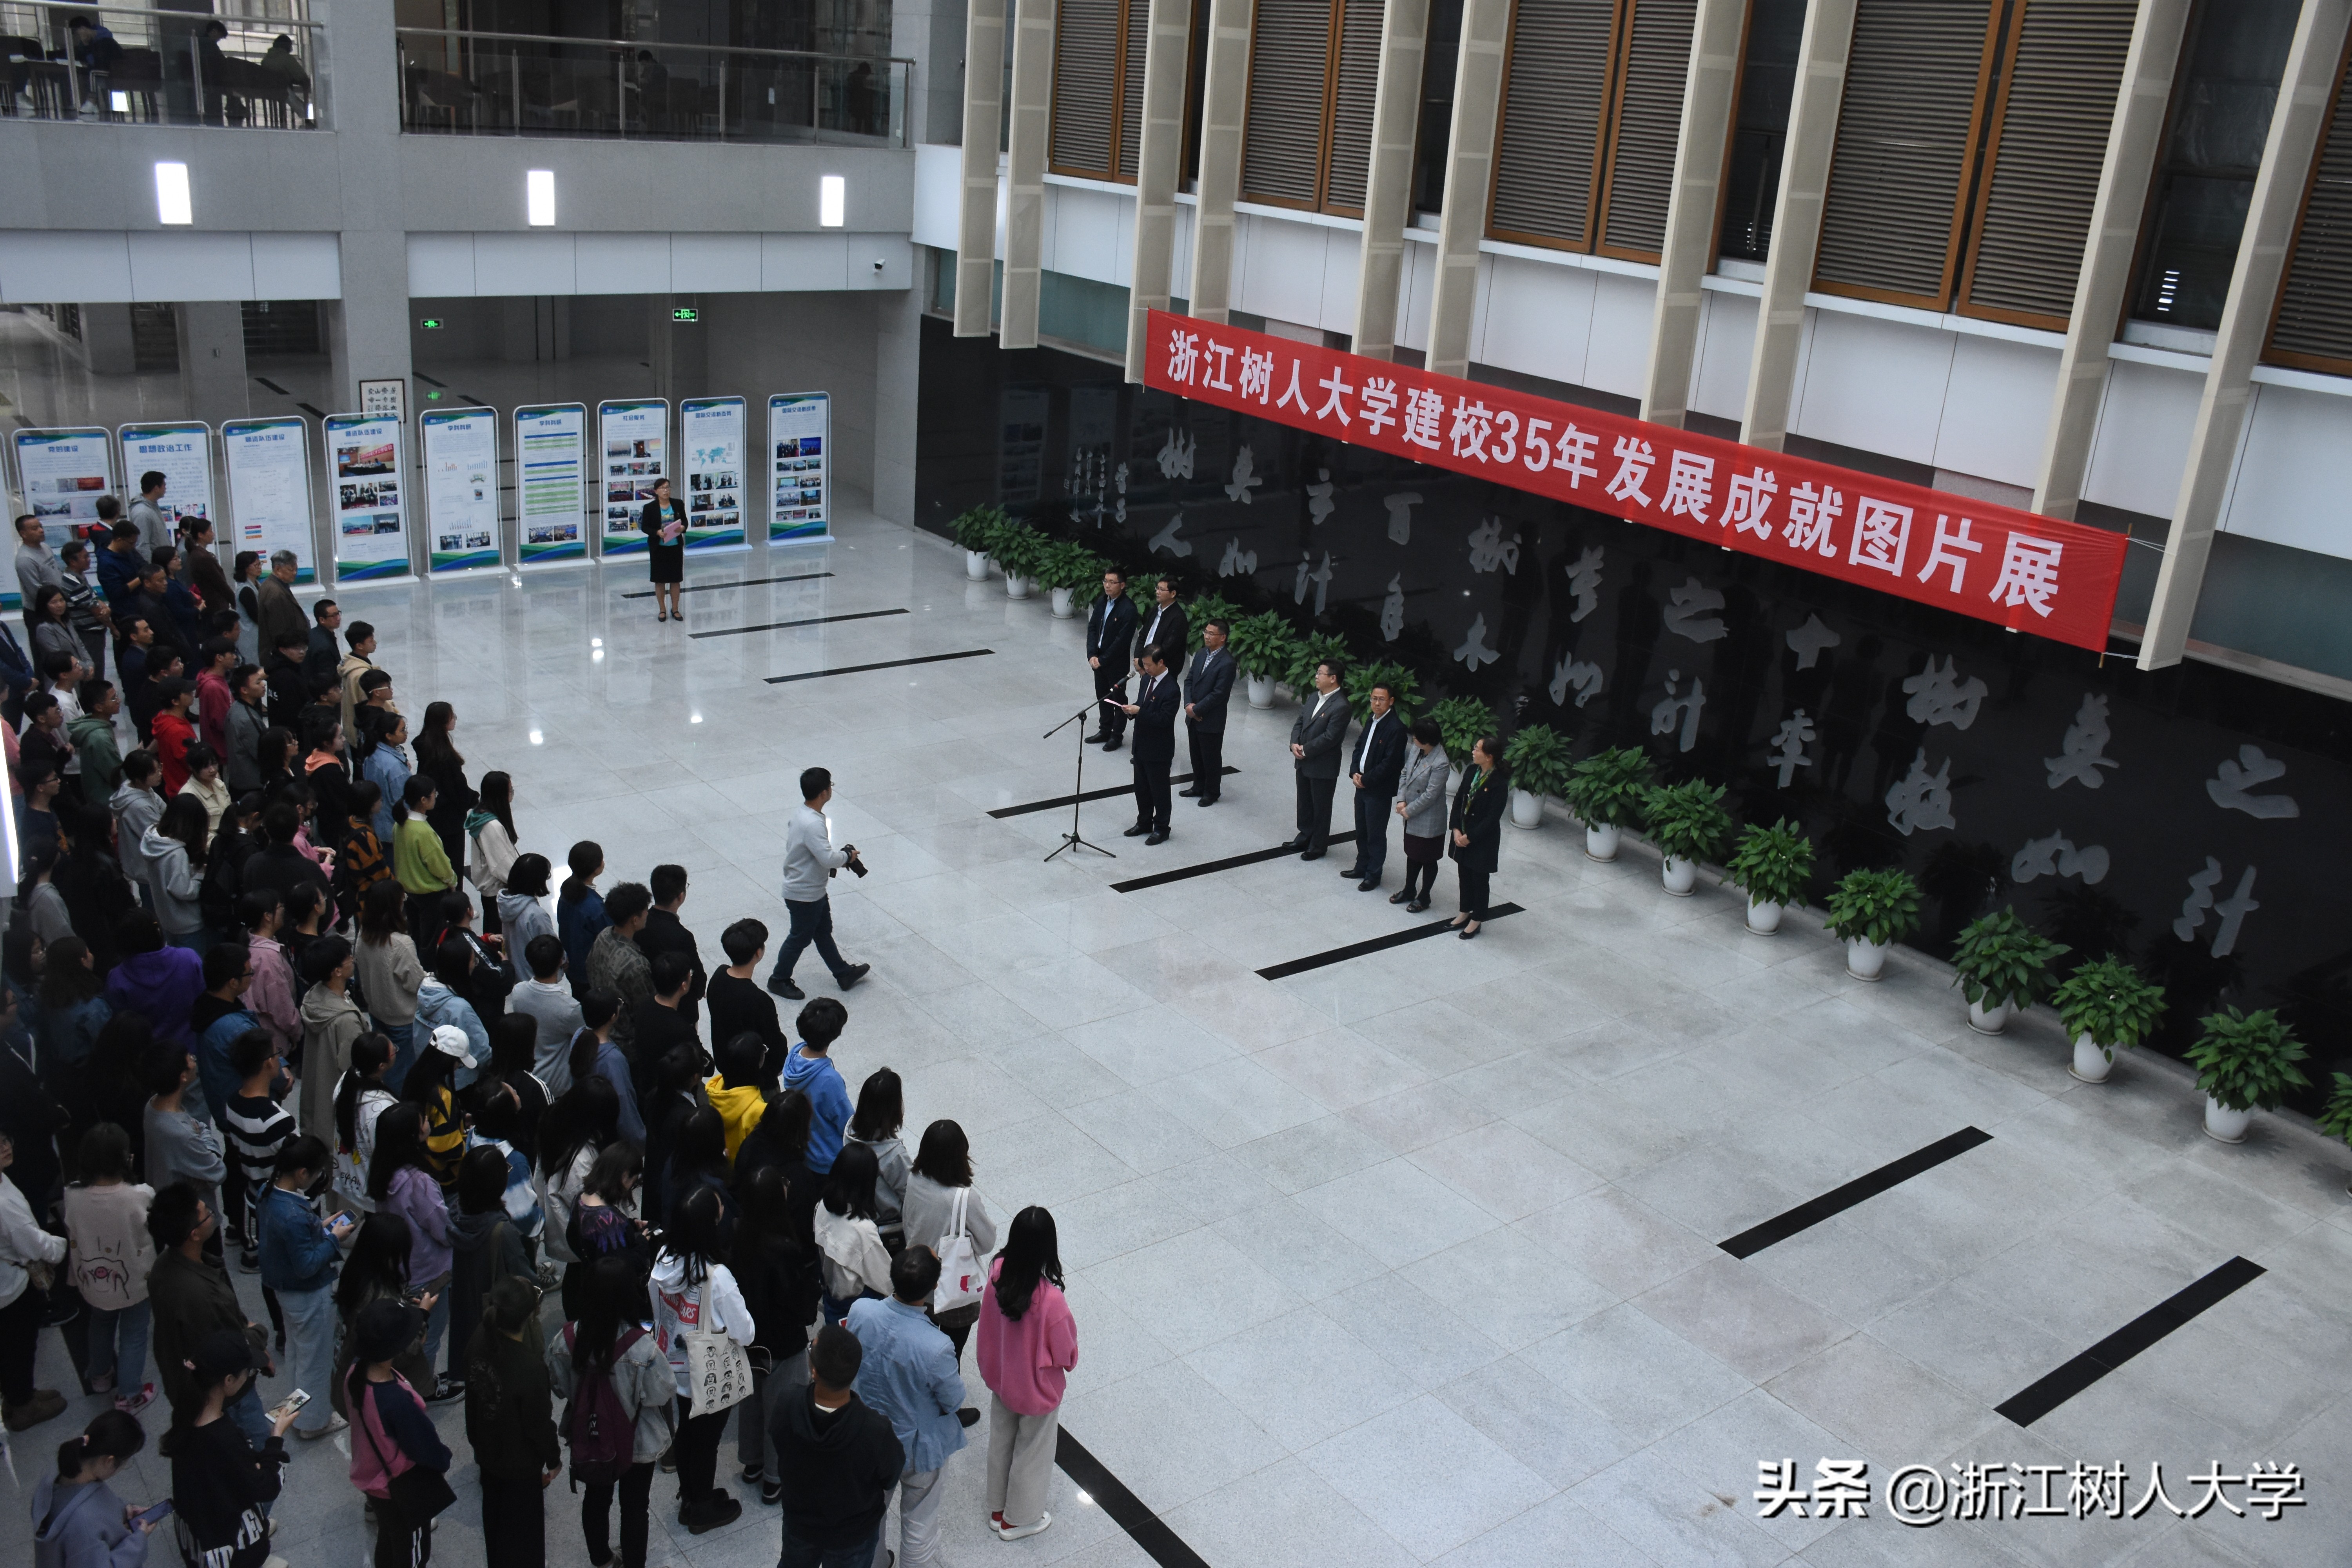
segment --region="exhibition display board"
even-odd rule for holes
[[[232,529],[215,539],[231,565],[237,552],[250,550],[268,559],[278,550],[292,550],[298,560],[298,583],[316,580],[318,554],[312,526],[312,493],[308,472],[306,422],[298,415],[226,421],[220,428]]]
[[[21,495],[27,512],[42,521],[46,539],[52,549],[87,531],[97,521],[97,501],[104,495],[120,493],[112,460],[112,437],[103,427],[20,428],[12,437]]]
[[[747,412],[746,400],[739,395],[682,400],[679,405],[679,435],[688,521],[685,543],[689,552],[747,546],[742,505]]]
[[[125,489],[136,494],[140,479],[148,472],[158,472],[165,478],[161,507],[175,527],[189,517],[218,521],[215,503],[211,428],[200,421],[125,425],[119,429]]]
[[[500,506],[498,479],[498,416],[494,408],[428,409],[420,417],[431,572],[441,573],[499,567],[501,563],[499,531]]]
[[[336,580],[340,582],[386,578],[406,574],[411,569],[405,519],[404,431],[397,417],[351,413],[327,416],[322,422]]]
[[[770,464],[769,534],[770,540],[818,540],[829,538],[829,393],[772,395],[768,401]]]
[[[654,499],[654,481],[668,475],[667,429],[669,406],[667,399],[630,399],[601,402],[599,405],[600,491],[604,498],[601,508],[600,554],[607,556],[642,552],[648,543],[637,522],[644,507]],[[685,507],[673,484],[673,499]]]
[[[587,554],[586,508],[586,407],[580,404],[520,406],[513,413],[516,474],[518,563],[525,567],[583,560]]]

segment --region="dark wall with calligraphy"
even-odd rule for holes
[[[918,519],[938,532],[969,505],[995,500],[1057,537],[1082,539],[1135,571],[1172,571],[1185,585],[1345,637],[1357,658],[1392,658],[1415,671],[1425,699],[1468,694],[1494,704],[1506,726],[1547,721],[1570,735],[1579,757],[1606,744],[1644,747],[1667,783],[1696,776],[1723,784],[1738,822],[1794,817],[1819,847],[1814,901],[1854,867],[1904,866],[1928,892],[1916,944],[1941,956],[1966,921],[2005,902],[2081,956],[2124,952],[2166,986],[2171,1005],[2158,1046],[2178,1055],[2195,1037],[2195,1019],[2222,1003],[2279,1008],[2313,1048],[2313,1078],[2352,1064],[2352,707],[2326,698],[2200,663],[2142,674],[2122,657],[2100,657],[1598,514],[1123,384],[1117,368],[1048,350],[1009,353],[925,321]]]

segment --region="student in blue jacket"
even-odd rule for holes
[[[350,1236],[355,1222],[350,1214],[339,1214],[331,1226],[322,1222],[308,1193],[329,1171],[330,1155],[323,1140],[305,1133],[288,1142],[278,1153],[275,1176],[257,1206],[260,1272],[265,1288],[275,1292],[285,1320],[292,1383],[315,1395],[299,1415],[293,1430],[299,1438],[315,1440],[344,1428],[346,1424],[324,1395],[333,1371],[338,1315],[333,1298],[343,1239]]]
[[[121,1411],[105,1410],[83,1432],[58,1447],[57,1473],[41,1478],[33,1495],[34,1568],[144,1568],[152,1523],[137,1522],[135,1508],[123,1504],[108,1484],[121,1466],[143,1448],[145,1435],[136,1419]]]

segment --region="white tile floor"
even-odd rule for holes
[[[2070,1079],[2053,1020],[1978,1037],[1938,967],[1898,953],[1883,984],[1856,984],[1813,921],[1752,938],[1727,893],[1668,899],[1641,852],[1598,866],[1562,823],[1507,836],[1496,895],[1527,906],[1476,943],[1426,942],[1268,984],[1254,969],[1398,929],[1399,910],[1289,858],[1122,896],[1111,880],[1267,847],[1291,830],[1286,709],[1235,714],[1223,805],[1179,805],[1168,846],[1123,839],[1124,802],[1089,805],[1087,828],[1120,858],[1043,860],[1068,817],[984,814],[1068,790],[1072,745],[1040,733],[1087,700],[1078,626],[973,583],[943,542],[856,515],[835,544],[695,560],[696,584],[824,571],[832,577],[689,593],[687,627],[656,626],[631,564],[350,592],[346,616],[373,621],[405,701],[453,700],[470,762],[515,773],[523,845],[559,858],[576,837],[602,841],[615,881],[677,860],[694,877],[685,915],[706,946],[739,914],[784,926],[775,890],[780,828],[803,765],[835,770],[835,825],[875,870],[834,897],[844,948],[875,965],[839,1055],[852,1080],[886,1063],[906,1075],[912,1127],[951,1115],[971,1132],[983,1191],[999,1213],[1041,1202],[1057,1213],[1083,1348],[1066,1426],[1214,1568],[1408,1564],[2314,1563],[2341,1560],[2347,1534],[2333,1482],[2352,1472],[2352,1156],[2272,1117],[2235,1150],[2203,1138],[2188,1081],[2172,1063],[2126,1057],[2105,1088]],[[2297,1462],[2317,1484],[2281,1524],[2232,1517],[1895,1522],[1757,1518],[1759,1458],[1903,1463],[2090,1461],[2165,1466],[2173,1498],[2208,1460]],[[2238,1253],[2269,1272],[2025,1432],[1992,1406]],[[946,1512],[949,1561],[1139,1564],[1146,1554],[1058,1480],[1055,1529],[1012,1547],[982,1536],[979,1449],[951,1461]],[[1993,1141],[1744,1262],[1715,1242],[1968,1124]],[[341,1455],[305,1447],[280,1511],[279,1550],[296,1563],[358,1564],[364,1548]],[[772,1562],[777,1525],[756,1503],[730,1531],[686,1538],[660,1484],[654,1562],[718,1568]],[[984,647],[990,657],[771,687],[763,676]],[[464,1468],[436,1563],[478,1563],[478,1522]],[[688,633],[904,605],[909,616],[695,641]],[[549,1500],[553,1561],[581,1562],[576,1522],[561,1489]],[[69,1427],[63,1420],[17,1441],[22,1480]],[[150,1454],[121,1489],[157,1496],[167,1472]],[[1120,783],[1126,759],[1092,753],[1088,785]],[[54,1341],[44,1381],[72,1386]]]

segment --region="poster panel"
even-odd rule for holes
[[[816,392],[772,395],[769,400],[769,538],[772,540],[829,540],[829,393]]]
[[[644,506],[654,499],[654,481],[669,474],[667,447],[668,404],[664,398],[606,401],[599,404],[599,440],[602,455],[599,464],[600,554],[607,557],[645,552],[647,542],[637,522]]]
[[[237,552],[251,550],[267,560],[279,549],[293,551],[298,562],[297,583],[314,582],[317,577],[317,552],[312,526],[312,492],[308,475],[306,423],[299,415],[226,421],[220,427],[232,529],[215,532],[230,566]]]
[[[352,413],[327,416],[322,423],[336,579],[341,582],[386,578],[406,574],[412,569],[404,521],[406,484],[402,423],[396,418]]]
[[[215,496],[211,428],[203,422],[169,422],[122,426],[118,429],[126,488],[136,491],[140,479],[149,471],[163,474],[165,489],[160,504],[175,530],[183,520],[199,517],[217,521]],[[223,542],[216,531],[216,544]]]
[[[584,404],[518,406],[513,415],[517,500],[518,562],[525,567],[586,559],[586,411]]]
[[[499,566],[501,563],[499,532],[498,417],[494,408],[430,409],[420,416],[429,537],[429,569],[436,574]]]
[[[97,521],[97,501],[104,495],[120,493],[112,459],[112,440],[105,428],[94,427],[20,428],[13,437],[21,491],[27,512],[41,521],[47,541],[53,550],[73,537],[84,535]]]
[[[688,521],[685,542],[689,551],[739,548],[749,544],[743,519],[747,403],[741,396],[683,399],[679,405],[679,434]]]

